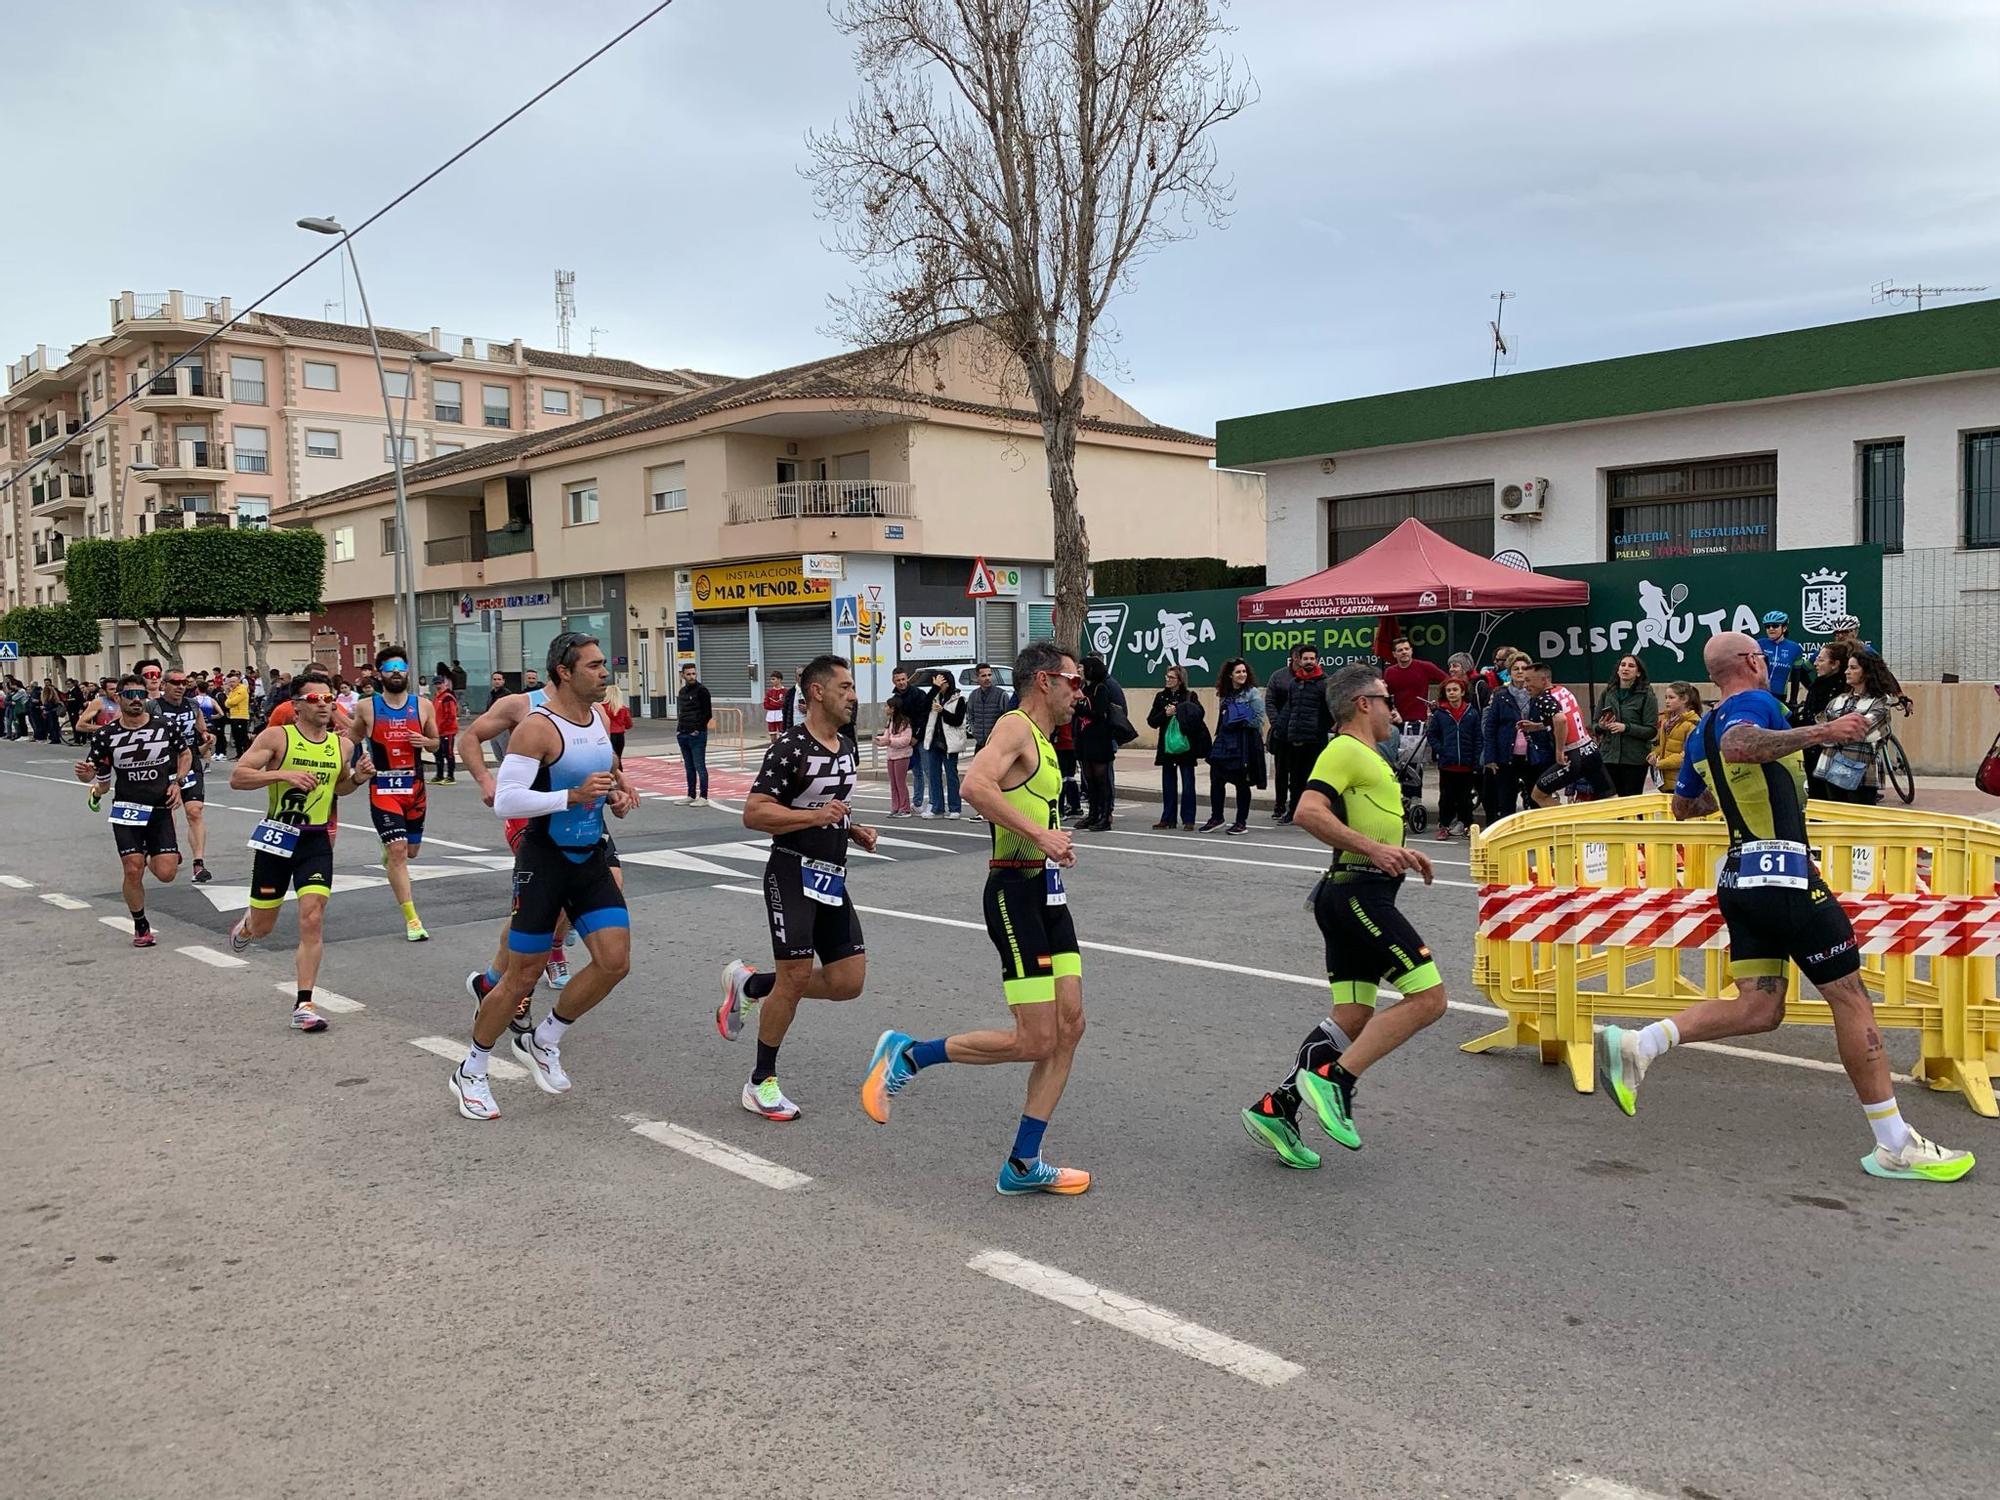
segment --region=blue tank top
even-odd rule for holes
[[[583,783],[591,774],[613,770],[614,752],[602,717],[592,708],[588,725],[576,725],[542,704],[532,711],[546,717],[560,733],[563,747],[558,759],[539,768],[533,787],[540,791],[566,791]],[[543,833],[573,861],[581,863],[597,852],[604,839],[604,799],[600,798],[531,820],[530,829]]]

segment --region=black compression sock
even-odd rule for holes
[[[131,912],[135,933],[143,933],[150,930],[150,925],[144,909],[140,908]]]
[[[752,974],[744,983],[743,992],[747,998],[758,1000],[767,997],[775,986],[775,972],[764,972],[760,971]]]
[[[313,992],[312,988],[301,988],[296,991],[296,1006],[306,1006],[312,1004]]]
[[[755,1085],[775,1076],[778,1047],[760,1041],[756,1045],[756,1058],[750,1082]]]

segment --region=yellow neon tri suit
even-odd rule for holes
[[[1060,871],[1032,841],[995,823],[991,827],[993,844],[983,902],[988,931],[1003,963],[1003,990],[1009,1005],[1052,1002],[1056,978],[1081,975],[1080,953]],[[1008,803],[1038,828],[1058,828],[1061,775],[1056,751],[1031,717],[1016,709],[1005,717],[1020,717],[1031,729],[1038,753],[1037,767],[1024,782],[1001,790]]]
[[[272,769],[311,771],[317,780],[312,791],[303,792],[280,781],[267,786],[268,810],[266,823],[290,825],[298,831],[289,856],[253,839],[254,854],[250,884],[250,906],[270,910],[282,905],[288,887],[301,895],[330,896],[333,867],[332,821],[334,815],[337,781],[345,761],[344,741],[329,730],[319,742],[307,737],[294,722],[280,726],[286,737],[285,750]]]
[[[1314,894],[1313,909],[1324,938],[1327,973],[1333,1004],[1375,1005],[1377,985],[1385,979],[1406,996],[1443,984],[1429,948],[1394,903],[1403,877],[1384,874],[1358,853],[1336,850],[1331,866]],[[1404,819],[1400,788],[1392,768],[1374,746],[1350,735],[1338,733],[1317,758],[1306,787],[1322,794],[1342,823],[1378,843],[1400,845],[1404,839]]]

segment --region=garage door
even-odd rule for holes
[[[715,700],[743,701],[753,697],[748,671],[751,663],[748,617],[743,615],[715,620],[697,618],[697,655],[700,677]],[[761,698],[761,689],[753,696]]]
[[[811,659],[831,651],[831,612],[824,608],[802,610],[760,610],[758,617],[763,653],[762,671],[766,678],[771,671],[782,672],[786,686],[792,684],[799,670]]]
[[[979,607],[980,631],[980,659],[990,663],[1011,665],[1017,654],[1017,607],[1015,601],[984,600]]]

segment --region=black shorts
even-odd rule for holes
[[[1004,993],[1009,1006],[1053,1001],[1057,978],[1081,975],[1080,951],[1066,891],[1062,890],[1059,872],[1030,866],[1026,868],[991,867],[984,890],[983,909],[990,938],[1001,957]],[[1051,896],[1062,897],[1052,905]]]
[[[608,839],[578,861],[543,834],[531,829],[523,834],[516,848],[508,946],[511,953],[546,954],[551,950],[557,920],[566,915],[573,930],[581,939],[600,929],[630,927],[624,897],[613,874]]]
[[[138,853],[149,858],[163,854],[179,855],[175,822],[172,809],[159,806],[145,825],[112,823],[117,851],[121,857]]]
[[[403,813],[382,808],[371,801],[370,810],[376,831],[384,846],[396,842],[405,842],[413,850],[421,846],[426,818],[421,814],[411,818]]]
[[[197,758],[182,783],[180,793],[181,803],[201,802],[205,803],[205,765]]]
[[[1537,776],[1536,787],[1545,794],[1555,796],[1565,789],[1581,785],[1589,789],[1596,798],[1607,799],[1614,795],[1614,790],[1598,748],[1594,745],[1586,750],[1569,752],[1566,764],[1548,766]]]
[[[767,862],[764,886],[774,959],[781,961],[818,958],[824,966],[865,952],[863,932],[850,895],[843,886],[838,905],[808,895],[799,856],[775,850]]]
[[[260,849],[254,854],[249,887],[249,906],[259,909],[275,909],[282,905],[288,889],[294,890],[300,895],[313,894],[330,897],[334,862],[333,839],[329,828],[303,829],[291,857],[286,858]]]
[[[1343,873],[1324,877],[1313,892],[1312,909],[1324,940],[1326,970],[1333,1004],[1376,1005],[1378,985],[1386,982],[1405,995],[1419,993],[1443,984],[1430,949],[1395,903],[1402,879],[1377,873]]]
[[[1859,972],[1861,955],[1849,916],[1815,871],[1806,890],[1717,888],[1718,905],[1727,925],[1729,940],[1729,977],[1736,980],[1786,976],[1788,959],[1817,987]]]

